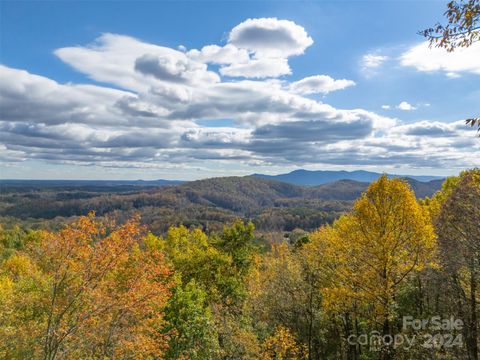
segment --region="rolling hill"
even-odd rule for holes
[[[144,222],[155,231],[165,231],[168,226],[174,224],[197,225],[213,228],[238,217],[252,219],[261,230],[289,230],[298,227],[309,230],[331,221],[350,208],[353,202],[367,188],[369,183],[350,180],[341,180],[316,186],[300,186],[253,176],[213,178],[159,187],[115,185],[109,184],[103,188],[97,183],[88,186],[84,184],[78,187],[40,186],[15,188],[15,184],[0,191],[0,216],[31,221],[51,220],[84,215],[93,209],[100,216],[114,216],[120,219],[127,217],[136,212],[140,213]],[[441,180],[422,182],[412,179],[406,179],[419,197],[430,196],[441,187]]]

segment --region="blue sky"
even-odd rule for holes
[[[443,1],[407,2],[333,1],[157,2],[3,2],[1,6],[0,62],[2,66],[0,92],[0,157],[2,178],[148,179],[161,178],[191,179],[214,176],[250,174],[254,172],[277,173],[301,167],[312,169],[364,169],[402,173],[453,174],[464,168],[480,165],[470,152],[479,147],[479,140],[460,120],[477,113],[480,99],[480,51],[477,45],[456,54],[444,54],[438,49],[428,49],[416,32],[441,20],[445,5]]]

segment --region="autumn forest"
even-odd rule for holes
[[[406,180],[381,177],[367,188],[342,215],[310,232],[295,230],[287,237],[261,237],[251,221],[239,218],[218,229],[208,230],[201,226],[172,226],[163,232],[152,233],[138,214],[122,220],[93,213],[73,218],[58,229],[39,228],[25,223],[2,226],[0,236],[0,357],[7,359],[313,359],[476,359],[478,355],[478,314],[480,238],[480,171],[475,169],[447,179],[435,194],[418,200]],[[430,321],[426,326],[418,326],[416,319]],[[435,321],[443,326],[432,327]]]

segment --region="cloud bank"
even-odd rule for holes
[[[363,109],[338,109],[308,95],[325,94],[354,86],[355,81],[316,74],[292,82],[284,76],[293,73],[288,62],[289,57],[302,55],[314,42],[304,28],[290,21],[271,18],[247,19],[231,30],[224,45],[210,44],[198,49],[175,49],[116,34],[103,34],[91,44],[56,49],[55,55],[68,65],[92,79],[96,85],[62,83],[19,69],[0,65],[0,136],[1,162],[10,163],[32,159],[46,162],[126,168],[160,167],[175,164],[187,165],[206,161],[250,165],[302,166],[310,164],[371,166],[446,167],[465,167],[473,165],[472,148],[478,149],[478,143],[461,121],[448,124],[434,121],[422,121],[410,124]]]

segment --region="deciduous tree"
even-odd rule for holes
[[[375,181],[354,205],[353,211],[334,222],[333,227],[326,227],[312,235],[312,242],[323,242],[324,255],[329,259],[327,270],[335,273],[335,281],[329,289],[325,289],[326,302],[338,307],[343,303],[347,308],[354,306],[356,301],[372,307],[371,319],[380,322],[383,334],[394,334],[396,328],[391,324],[397,318],[395,297],[399,287],[410,275],[432,264],[436,249],[436,241],[434,231],[427,213],[418,203],[412,191],[406,183],[398,178],[390,180],[384,175],[379,180]],[[391,353],[387,348],[383,356],[390,359]]]
[[[480,214],[480,169],[465,172],[461,175],[455,187],[447,197],[436,221],[436,228],[438,233],[441,258],[450,283],[458,297],[454,299],[459,316],[463,319],[466,326],[464,327],[470,359],[478,359],[479,355],[478,344],[478,321],[479,311],[478,307],[480,286],[480,228],[479,224]]]
[[[11,312],[19,314],[12,319],[11,332],[2,332],[2,351],[10,358],[24,358],[24,354],[31,354],[32,358],[54,359],[59,358],[146,358],[163,354],[167,346],[167,339],[161,331],[164,324],[163,309],[170,295],[170,272],[160,251],[145,248],[143,232],[137,217],[121,226],[101,224],[92,214],[87,217],[82,217],[72,225],[56,233],[44,232],[39,244],[23,255],[15,255],[0,265],[7,301],[1,308],[1,317],[7,316]],[[16,343],[16,338],[24,338],[24,330],[32,336],[30,342]]]

